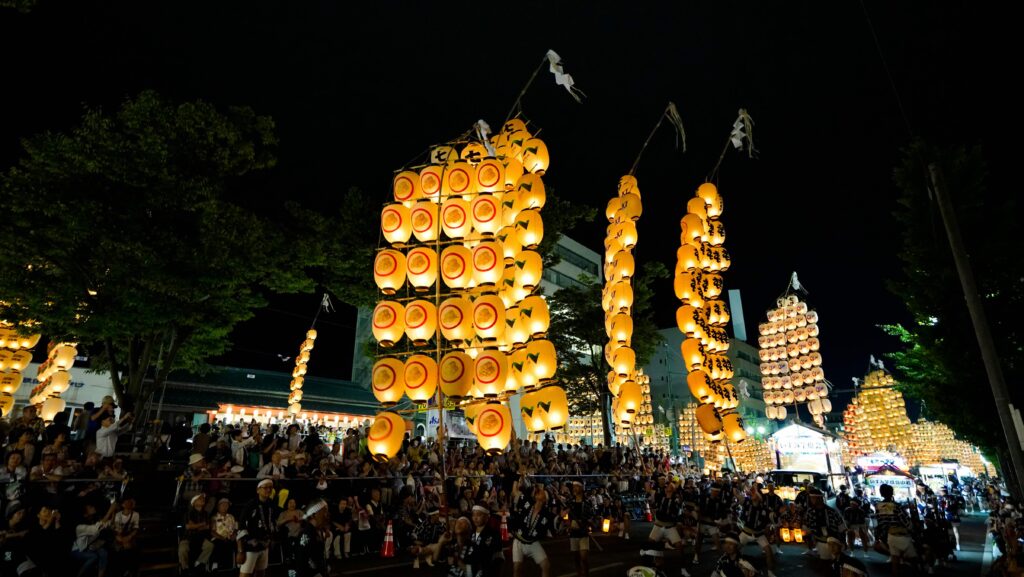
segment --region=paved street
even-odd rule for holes
[[[630,541],[615,536],[597,535],[591,548],[591,574],[597,577],[622,577],[630,567],[640,564],[639,550],[643,547],[650,523],[635,523]],[[936,575],[977,577],[981,573],[985,532],[984,515],[966,516],[960,529],[962,550],[958,554],[958,560],[949,567],[936,569]],[[411,569],[411,562],[398,557],[394,559],[356,558],[346,563],[342,570],[341,575],[371,575],[376,573],[432,576],[441,572],[424,567],[416,571]],[[778,577],[828,574],[826,564],[803,554],[804,545],[785,545],[775,573]],[[573,577],[575,573],[567,537],[545,542],[545,548],[552,561],[552,577]],[[864,557],[862,552],[857,552],[855,556],[865,560],[871,575],[890,575],[890,570],[885,557],[873,552]],[[718,555],[706,545],[699,566],[685,566],[693,576],[705,576],[711,573]],[[683,560],[677,553],[668,552],[666,559],[666,574],[670,577],[678,576]],[[744,555],[759,569],[764,569],[763,557],[753,544],[743,549]],[[540,575],[539,569],[527,561],[524,571],[524,577]],[[503,576],[512,576],[511,560],[504,565]],[[272,575],[285,575],[284,571],[278,569]],[[506,549],[506,559],[512,558]]]

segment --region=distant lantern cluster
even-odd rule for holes
[[[850,453],[854,456],[858,456],[878,451],[896,451],[908,457],[912,451],[912,438],[911,423],[906,411],[905,401],[902,394],[894,388],[895,380],[892,375],[881,369],[870,371],[865,377],[862,387],[844,412],[844,430]]]
[[[295,366],[292,373],[292,379],[289,384],[288,409],[288,413],[293,416],[301,413],[302,390],[304,383],[304,379],[307,372],[307,365],[314,347],[317,336],[317,331],[311,328],[306,333],[305,339],[300,345],[298,353],[295,360]]]
[[[520,400],[521,415],[529,432],[562,429],[569,418],[565,390],[555,384],[557,358],[554,346],[546,337],[550,319],[547,303],[538,291],[544,269],[538,247],[545,235],[541,212],[547,200],[543,178],[550,161],[545,143],[531,135],[523,121],[513,118],[488,142],[458,142],[432,148],[430,163],[416,170],[400,170],[393,179],[393,200],[381,212],[381,233],[387,245],[377,252],[374,264],[374,279],[383,296],[372,313],[372,332],[382,351],[372,369],[372,391],[383,408],[393,408],[403,397],[422,405],[433,399],[438,389],[449,401],[462,404],[468,425],[486,451],[500,451],[507,446],[512,434],[512,418],[506,397],[523,389],[526,393]],[[369,433],[370,449],[377,460],[387,460],[397,452],[405,431],[396,412],[381,412]]]
[[[726,440],[737,444],[747,437],[738,411],[739,398],[732,384],[733,366],[726,354],[729,347],[729,338],[725,328],[730,320],[729,310],[722,298],[724,284],[721,274],[729,269],[732,260],[724,247],[725,231],[720,218],[724,209],[722,197],[712,183],[704,183],[698,189],[695,196],[687,202],[685,215],[680,222],[681,232],[674,277],[674,293],[681,302],[676,314],[678,328],[686,336],[681,345],[681,355],[688,370],[687,383],[690,393],[699,403],[694,414],[698,424],[711,443]]]
[[[605,282],[602,295],[606,334],[609,340],[605,347],[605,357],[611,369],[608,375],[607,384],[613,399],[612,412],[618,431],[628,431],[632,425],[645,425],[647,417],[641,415],[646,400],[649,405],[650,393],[649,384],[641,384],[638,379],[635,353],[632,347],[633,326],[632,311],[634,297],[632,285],[632,279],[635,273],[635,263],[632,252],[638,240],[636,222],[642,214],[642,202],[636,177],[630,175],[620,177],[617,194],[607,203],[606,214],[608,222],[604,244],[604,270]]]
[[[31,349],[37,345],[41,337],[39,334],[21,335],[13,325],[0,320],[0,412],[4,417],[9,414],[14,404],[14,396],[20,388],[23,382],[23,373],[33,359]]]
[[[766,415],[769,419],[784,420],[787,416],[787,405],[805,403],[815,422],[822,427],[824,423],[824,414],[831,412],[832,404],[828,397],[828,387],[822,367],[822,357],[820,353],[818,314],[793,293],[778,299],[776,308],[767,311],[767,322],[759,324],[760,368],[764,392],[763,397],[766,404]]]
[[[44,421],[52,421],[56,415],[64,411],[67,402],[60,396],[70,388],[71,382],[70,368],[74,365],[78,352],[76,343],[68,342],[51,342],[47,345],[47,359],[39,365],[36,378],[38,383],[31,391],[29,403],[33,405],[41,405],[40,416]]]

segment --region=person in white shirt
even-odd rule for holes
[[[243,437],[243,430],[237,429],[232,432],[231,454],[233,460],[236,465],[246,466],[246,451],[250,448],[256,445],[254,437]]]
[[[285,478],[285,468],[282,464],[282,455],[280,451],[275,451],[272,455],[271,462],[264,465],[257,474],[257,479],[268,479],[277,480]]]
[[[97,569],[99,577],[103,577],[107,567],[108,556],[107,543],[103,542],[100,536],[101,531],[109,527],[117,507],[116,503],[112,503],[106,514],[102,519],[98,519],[98,512],[92,503],[87,502],[84,507],[84,514],[82,520],[75,528],[75,539],[72,550],[72,556],[80,565],[79,575],[89,575],[93,569]]]
[[[116,420],[112,414],[108,414],[103,417],[100,428],[96,434],[96,452],[100,453],[103,458],[112,458],[114,454],[119,432],[120,432],[122,427],[131,422],[134,417],[129,413]]]
[[[114,542],[114,558],[110,564],[117,567],[114,574],[130,573],[134,574],[139,564],[138,551],[136,539],[139,528],[139,515],[135,508],[135,498],[127,494],[121,501],[121,510],[116,513],[113,518]]]

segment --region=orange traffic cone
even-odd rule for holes
[[[645,519],[648,523],[649,522],[653,521],[653,518],[651,510],[648,502],[645,501]]]
[[[387,525],[384,542],[381,548],[380,555],[381,558],[391,558],[395,556],[395,550],[393,534],[392,521],[389,520]]]
[[[500,536],[502,541],[506,542],[510,540],[510,535],[508,530],[507,519],[507,513],[503,513],[501,518],[500,529]]]

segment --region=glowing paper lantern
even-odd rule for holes
[[[386,407],[395,405],[401,398],[405,392],[404,373],[404,364],[396,358],[382,358],[375,363],[372,369],[371,380],[373,393],[378,402]]]
[[[481,161],[477,166],[476,171],[476,187],[479,192],[494,192],[504,190],[505,182],[505,168],[501,162],[495,158],[488,156]]]
[[[49,397],[44,402],[39,416],[46,422],[52,422],[57,414],[63,412],[66,406],[65,401],[59,397]]]
[[[442,183],[442,196],[447,197],[449,201],[451,197],[462,196],[465,198],[476,192],[475,187],[475,167],[467,162],[461,160],[457,160],[446,169]]]
[[[692,396],[702,402],[706,402],[712,394],[712,387],[713,383],[711,378],[707,373],[702,370],[693,370],[687,374],[687,382],[688,388]]]
[[[6,362],[6,370],[16,372],[20,372],[24,371],[32,360],[32,353],[27,350],[21,350],[12,353]],[[74,363],[74,357],[77,352],[73,347],[70,347],[70,363],[66,358],[62,360],[67,364],[63,368],[68,368]]]
[[[455,351],[446,354],[442,359],[439,369],[441,390],[445,396],[456,400],[466,397],[469,393],[473,385],[474,368],[473,359],[466,353]]]
[[[469,249],[461,245],[451,245],[442,250],[440,269],[442,281],[450,288],[457,289],[463,289],[468,287],[473,279],[472,254]]]
[[[746,432],[744,429],[742,419],[738,413],[731,409],[726,411],[722,419],[723,427],[726,437],[733,443],[742,443],[746,438]]]
[[[618,344],[624,345],[628,345],[631,341],[633,330],[633,321],[629,314],[623,313],[619,313],[611,316],[611,328],[609,336],[612,340]]]
[[[490,454],[498,454],[506,448],[511,438],[512,430],[511,414],[507,406],[497,403],[487,403],[476,417],[476,436],[481,447]]]
[[[723,427],[723,423],[714,406],[710,404],[703,404],[698,407],[696,411],[696,416],[698,424],[704,433],[710,435],[716,435],[722,432]]]
[[[441,223],[442,229],[447,236],[453,239],[462,239],[470,233],[472,222],[470,215],[470,207],[467,201],[459,197],[451,197],[445,199],[441,206]]]
[[[505,325],[505,309],[504,304],[498,296],[493,294],[479,296],[473,303],[473,324],[477,337],[485,341],[495,341],[503,336]]]
[[[10,394],[13,395],[18,391],[23,381],[23,377],[21,373],[8,373],[6,374],[0,374],[0,393]]]
[[[471,211],[473,228],[479,233],[485,235],[493,235],[502,227],[501,210],[501,199],[499,195],[485,193],[477,196],[472,202],[470,207]]]
[[[50,378],[48,382],[50,389],[53,394],[59,395],[67,391],[71,383],[71,377],[69,372],[62,370],[54,373]]]
[[[546,203],[546,193],[543,181],[539,175],[535,174],[524,174],[516,184],[513,210],[518,213],[524,210],[543,208]]]
[[[493,286],[501,279],[504,268],[504,259],[502,246],[497,241],[482,241],[472,250],[473,278],[477,286]]]
[[[548,151],[545,143],[540,138],[531,138],[526,141],[523,146],[523,166],[526,171],[543,175],[548,167],[550,160]]]
[[[551,341],[542,339],[538,339],[529,342],[526,347],[527,355],[527,364],[528,368],[532,373],[536,380],[535,382],[543,385],[553,382],[553,378],[558,366],[556,349]]]
[[[420,189],[424,197],[433,202],[439,203],[440,201],[443,166],[438,164],[434,164],[427,166],[420,170],[419,176],[420,180]]]
[[[436,361],[431,357],[424,355],[412,355],[405,361],[404,370],[405,393],[413,402],[424,403],[433,397],[437,387],[438,379],[438,367]]]
[[[700,343],[698,339],[688,338],[681,343],[681,354],[684,362],[688,369],[693,370],[699,369],[703,365],[705,358],[704,348]]]
[[[393,192],[394,200],[403,204],[409,207],[423,195],[420,185],[420,176],[416,172],[410,171],[402,171],[395,175],[393,182]]]
[[[386,295],[393,295],[404,284],[406,276],[406,258],[404,254],[395,250],[387,249],[377,253],[374,265],[374,279],[379,289]]]
[[[542,240],[544,235],[544,230],[543,221],[539,209],[529,209],[520,211],[516,218],[515,227],[518,243],[524,247],[530,249],[536,248]]]
[[[429,242],[437,239],[439,233],[438,210],[438,205],[434,202],[430,200],[421,200],[413,205],[410,213],[412,232],[416,239],[421,242]]]
[[[535,338],[541,338],[545,336],[548,330],[550,323],[550,315],[548,305],[543,297],[536,295],[532,295],[523,299],[520,303],[519,307],[520,315],[524,320],[527,329],[530,335]]]
[[[504,187],[506,191],[510,191],[514,189],[519,180],[524,174],[525,170],[521,162],[512,156],[505,156],[504,161]]]
[[[377,304],[372,316],[372,330],[374,337],[382,347],[389,348],[399,341],[404,333],[404,308],[401,303],[390,301],[382,301]]]
[[[409,251],[406,261],[406,265],[407,277],[410,284],[417,292],[425,292],[436,282],[437,276],[437,254],[433,249],[425,247],[418,247]]]
[[[381,214],[381,231],[386,241],[397,246],[402,246],[408,242],[412,232],[410,212],[409,208],[400,203],[386,205]]]
[[[386,411],[377,414],[373,423],[367,435],[367,449],[376,462],[386,462],[395,456],[401,448],[406,429],[404,421],[400,416],[392,412]]]
[[[536,251],[530,250],[523,250],[516,258],[514,262],[515,272],[515,283],[528,291],[532,291],[541,280],[543,268],[543,262],[541,256]]]
[[[508,375],[508,360],[505,354],[495,348],[485,348],[477,357],[474,362],[474,384],[482,395],[489,398],[495,397],[504,390]]]
[[[680,221],[681,235],[681,244],[688,244],[697,245],[702,237],[706,234],[706,226],[704,220],[699,216],[688,212]]]
[[[7,393],[2,393],[4,394],[0,394],[0,417],[7,417],[10,413],[13,407],[14,403],[14,399],[12,395]]]
[[[424,346],[435,334],[437,323],[437,313],[435,305],[431,301],[417,300],[408,304],[405,308],[405,332],[414,346]]]
[[[504,262],[507,265],[512,265],[515,259],[521,251],[522,247],[519,242],[513,226],[505,226],[500,229],[496,235],[497,240],[501,243]]]
[[[454,297],[443,300],[438,315],[438,320],[443,337],[450,341],[459,342],[469,340],[474,336],[472,321],[472,304],[468,299],[461,297]]]
[[[555,385],[552,385],[541,388],[538,392],[538,403],[545,405],[544,424],[546,430],[559,430],[563,428],[567,422],[569,415],[567,397],[564,389]]]
[[[643,394],[640,385],[632,380],[627,380],[622,385],[618,398],[620,405],[620,409],[628,413],[634,413],[638,411],[643,403]]]

